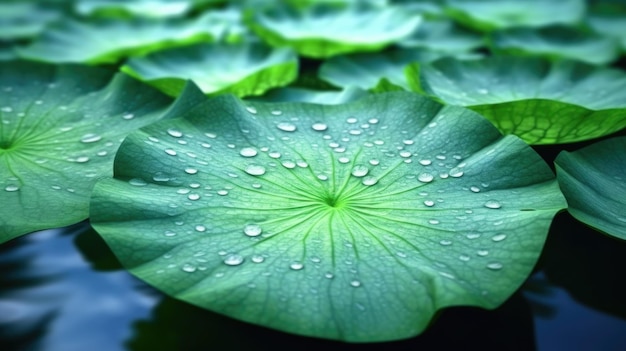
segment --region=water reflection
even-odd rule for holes
[[[6,343],[0,347],[3,351],[16,350],[76,351],[125,350],[123,342],[131,336],[131,323],[135,320],[147,316],[157,300],[154,296],[142,292],[134,287],[142,284],[124,271],[104,272],[93,271],[73,244],[76,235],[91,228],[85,223],[60,230],[49,230],[31,234],[16,240],[2,256],[2,260],[8,262],[29,262],[20,269],[11,269],[15,274],[26,277],[38,277],[27,286],[18,290],[8,287],[4,283],[0,288],[0,306],[11,306],[19,312],[13,314],[10,324],[28,329],[33,320],[38,322],[42,332],[35,335],[37,341],[25,346],[10,344],[11,339],[5,338],[0,341]],[[3,332],[14,335],[3,323],[2,328]],[[8,317],[0,317],[1,321]]]

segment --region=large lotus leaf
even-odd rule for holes
[[[398,42],[398,45],[405,47],[415,47],[426,48],[433,51],[442,52],[453,54],[467,52],[482,46],[484,44],[482,36],[470,31],[461,28],[448,19],[430,19],[424,21],[416,30],[412,35]]]
[[[581,31],[573,28],[560,26],[552,26],[539,29],[523,28],[516,28],[498,32],[494,34],[493,43],[496,49],[512,54],[525,55],[544,56],[555,59],[571,59],[583,61],[592,64],[606,64],[615,60],[619,54],[618,42],[611,38]]]
[[[24,58],[57,63],[100,63],[115,62],[124,57],[132,55],[139,56],[161,49],[194,43],[211,41],[224,35],[226,29],[223,23],[217,21],[212,17],[204,16],[194,20],[158,20],[137,18],[125,20],[121,19],[93,19],[89,21],[66,20],[58,23],[45,31],[42,36],[30,45],[19,50],[19,55]]]
[[[262,38],[273,46],[291,46],[300,54],[308,57],[323,58],[346,53],[361,51],[376,51],[413,33],[420,23],[422,18],[415,12],[402,7],[389,5],[381,7],[358,2],[343,7],[339,7],[327,4],[316,4],[305,9],[294,9],[284,6],[275,6],[262,11],[253,11],[248,21],[250,27]]]
[[[555,161],[557,172],[558,182],[568,202],[568,211],[577,219],[604,232],[619,238],[626,240],[626,137],[617,137],[598,142],[574,152],[561,152]]]
[[[411,65],[407,70],[407,77],[413,89],[436,97],[449,104],[466,106],[486,117],[504,133],[517,135],[530,144],[549,144],[575,142],[607,135],[626,127],[626,74],[618,70],[597,67],[573,61],[551,62],[536,58],[520,58],[500,56],[482,60],[462,61],[451,59],[442,59],[427,65]]]
[[[370,89],[375,87],[383,77],[394,84],[409,89],[409,85],[406,78],[404,70],[407,65],[413,62],[430,62],[442,57],[442,54],[424,50],[416,49],[398,49],[373,53],[364,53],[336,56],[327,60],[321,65],[318,73],[320,78],[338,87],[358,87],[362,89]]]
[[[20,62],[4,62],[0,67],[0,211],[0,243],[31,231],[72,224],[86,218],[91,188],[98,178],[109,176],[112,172],[113,157],[124,136],[131,131],[162,118],[163,112],[170,102],[168,97],[123,75],[115,75],[105,70],[74,65],[63,65],[57,66]]]
[[[490,30],[523,26],[538,27],[555,24],[574,24],[581,19],[585,11],[585,0],[527,0],[523,1],[515,0],[447,0],[446,13],[457,20],[467,25],[480,30]]]
[[[20,2],[8,2],[0,3],[0,40],[10,40],[27,39],[40,34],[49,23],[57,19],[61,16],[61,12],[58,8],[33,1],[22,1]]]
[[[288,48],[281,48],[273,49],[264,45],[256,43],[222,44],[197,44],[192,46],[161,51],[142,57],[130,59],[126,65],[122,67],[123,71],[155,86],[170,95],[178,95],[184,87],[187,80],[193,80],[205,94],[232,93],[241,97],[251,95],[260,95],[269,89],[286,85],[292,82],[297,77],[298,69],[298,60],[296,54]]]
[[[202,109],[166,123],[158,122],[130,135],[121,146],[114,163],[114,179],[101,180],[94,189],[90,214],[92,224],[130,272],[172,296],[235,318],[294,333],[350,341],[372,341],[405,338],[422,332],[438,309],[455,305],[471,305],[493,308],[510,296],[530,273],[541,250],[551,219],[566,204],[550,169],[531,148],[515,136],[502,137],[487,120],[464,108],[442,105],[413,93],[402,92],[375,95],[344,105],[320,105],[300,103],[244,103],[229,95],[210,99]]]

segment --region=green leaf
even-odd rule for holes
[[[352,101],[365,97],[368,93],[362,89],[353,87],[338,91],[320,91],[311,89],[288,87],[284,88],[275,89],[254,100],[270,102],[304,102],[322,104],[327,104],[331,105],[340,104]]]
[[[496,49],[512,54],[536,56],[544,56],[554,59],[571,59],[583,61],[592,64],[606,64],[615,60],[619,55],[619,49],[617,41],[607,37],[581,31],[573,28],[560,26],[552,26],[539,29],[517,28],[495,33],[493,39],[494,44]]]
[[[260,11],[251,12],[248,24],[262,39],[274,46],[291,46],[302,56],[317,58],[324,58],[336,55],[360,51],[374,51],[379,50],[411,34],[417,28],[421,21],[421,17],[414,12],[398,6],[387,6],[381,7],[361,2],[357,2],[343,7],[327,4],[316,4],[304,9],[294,9],[284,6],[276,6]]]
[[[408,64],[416,61],[423,62],[429,62],[441,58],[442,54],[424,50],[416,49],[398,49],[382,52],[345,55],[333,57],[327,60],[321,65],[318,73],[320,78],[336,86],[343,87],[358,87],[365,90],[373,88],[379,83],[380,79],[385,78],[394,84],[408,89],[409,85],[405,76],[404,69]]]
[[[620,42],[622,52],[626,52],[626,31],[623,29],[626,28],[626,5],[617,3],[601,3],[596,6],[592,7],[588,16],[587,21],[590,27],[599,34],[614,38]]]
[[[486,117],[504,133],[517,135],[530,144],[550,144],[574,142],[607,135],[626,127],[626,75],[623,71],[596,67],[572,61],[551,62],[535,58],[523,58],[499,56],[482,60],[464,61],[445,58],[424,66],[411,65],[406,73],[413,90],[434,96],[448,104],[466,106]]]
[[[526,26],[531,27],[538,27],[555,24],[574,24],[581,19],[585,11],[585,0],[527,0],[523,1],[515,0],[447,0],[445,11],[448,15],[466,25],[480,30],[487,31],[506,28]]]
[[[34,37],[40,34],[48,24],[60,18],[61,14],[60,9],[33,1],[22,1],[20,2],[12,2],[0,3],[0,41],[27,39]]]
[[[114,154],[125,135],[131,131],[162,118],[163,113],[170,101],[167,97],[123,75],[115,75],[105,70],[73,65],[56,66],[22,62],[5,62],[0,67],[0,201],[0,243],[20,235],[38,230],[69,225],[85,219],[88,214],[88,204],[91,188],[98,178],[111,175]]]
[[[175,298],[242,320],[293,333],[335,339],[363,342],[406,338],[424,331],[436,311],[447,306],[466,305],[494,308],[510,296],[531,272],[540,252],[553,215],[566,205],[550,169],[530,147],[514,136],[502,137],[490,123],[470,110],[443,105],[415,94],[403,92],[375,95],[344,105],[319,105],[299,103],[244,103],[231,96],[218,96],[195,112],[181,115],[179,119],[154,124],[128,136],[116,156],[113,179],[102,180],[95,186],[90,208],[91,222],[122,262],[135,275]]]
[[[606,139],[574,152],[561,152],[555,161],[558,181],[568,203],[568,210],[574,217],[582,222],[618,238],[626,240],[626,137]]]
[[[199,44],[187,47],[161,51],[144,57],[130,59],[126,65],[122,67],[122,71],[147,82],[170,95],[177,96],[185,86],[187,80],[193,80],[205,94],[232,93],[241,97],[251,95],[260,95],[269,89],[286,85],[292,82],[297,77],[298,69],[298,60],[296,54],[288,48],[273,49],[258,43],[220,44]]]
[[[207,15],[194,20],[156,20],[137,18],[127,20],[117,19],[93,19],[89,21],[65,20],[54,25],[44,32],[42,36],[33,43],[19,50],[19,55],[24,58],[35,60],[58,63],[108,63],[115,62],[126,56],[140,56],[157,50],[200,42],[209,42],[222,37],[225,30],[224,24]]]
[[[447,19],[428,19],[423,22],[412,35],[398,42],[398,45],[409,48],[419,47],[428,49],[433,51],[452,54],[467,52],[483,46],[483,38],[479,35],[473,32],[463,29]]]

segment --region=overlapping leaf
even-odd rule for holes
[[[0,204],[0,242],[37,230],[68,225],[87,218],[90,193],[92,187],[98,178],[110,176],[115,153],[124,136],[131,131],[162,118],[164,111],[170,102],[169,98],[122,75],[116,75],[101,69],[70,65],[57,66],[20,62],[5,62],[0,67]]]
[[[490,123],[470,110],[442,105],[414,94],[404,92],[376,95],[343,105],[242,102],[230,96],[220,96],[180,118],[147,126],[126,138],[115,160],[114,179],[102,180],[95,187],[91,204],[91,222],[122,262],[134,274],[172,296],[236,318],[293,333],[351,341],[370,341],[406,338],[424,330],[437,310],[454,304],[494,308],[514,292],[534,267],[554,212],[566,206],[551,171],[535,152],[515,136],[502,137]]]
[[[298,70],[298,59],[294,52],[288,48],[272,49],[261,44],[253,43],[241,43],[237,44],[199,44],[187,47],[161,51],[144,57],[131,59],[121,70],[127,73],[148,82],[170,95],[178,95],[184,87],[187,80],[193,80],[205,94],[232,93],[238,96],[259,95],[269,89],[286,85],[296,79]]]
[[[559,184],[568,202],[568,210],[575,218],[608,234],[626,240],[626,136],[602,141],[574,152],[562,152],[555,161]]]
[[[535,58],[524,58],[499,56],[482,60],[462,61],[451,59],[442,59],[427,65],[412,65],[408,71],[408,77],[413,89],[436,97],[449,104],[466,106],[486,117],[504,133],[518,135],[530,144],[547,144],[564,143],[585,140],[607,135],[626,127],[626,74],[618,70],[596,67],[572,61],[551,62]]]
[[[381,7],[357,2],[341,7],[334,6],[330,4],[316,4],[304,9],[294,9],[287,7],[272,7],[265,10],[252,12],[248,22],[252,29],[263,39],[273,46],[291,46],[300,54],[307,57],[322,58],[359,51],[373,51],[381,49],[396,41],[406,37],[415,31],[422,19],[417,13],[402,7],[388,6]]]

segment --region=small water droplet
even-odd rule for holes
[[[265,258],[263,256],[259,255],[255,255],[251,257],[251,261],[254,263],[260,263],[264,262]]]
[[[96,142],[101,140],[102,138],[101,136],[93,133],[89,133],[84,135],[83,135],[81,139],[79,140],[83,143],[91,143]]]
[[[186,272],[191,273],[195,272],[197,268],[195,266],[188,264],[184,264],[181,269]]]
[[[425,200],[424,203],[425,206],[431,207],[435,205],[435,202],[431,200]]]
[[[499,201],[495,200],[488,200],[488,201],[484,203],[484,207],[492,209],[498,209],[502,207],[501,203]]]
[[[171,149],[167,148],[169,149],[164,149],[164,152],[169,155],[172,156],[176,156],[177,154],[177,152],[175,150]]]
[[[244,227],[244,234],[248,236],[253,237],[259,236],[262,232],[262,229],[260,225],[256,224],[249,224]]]
[[[5,187],[5,191],[10,192],[14,192],[19,190],[19,187],[15,185],[8,185]]]
[[[217,194],[221,196],[225,196],[228,195],[229,192],[226,190],[219,190],[218,189]]]
[[[505,239],[506,239],[507,236],[504,234],[498,234],[492,237],[492,241],[497,242],[501,241]]]
[[[435,225],[440,223],[440,221],[435,219],[430,219],[432,220],[428,220],[428,223]]]
[[[164,233],[165,236],[167,237],[171,237],[176,236],[176,233],[172,231],[168,230],[167,229]]]
[[[470,260],[470,256],[464,255],[460,255],[459,258],[461,261],[465,261],[466,262]]]
[[[188,174],[193,175],[198,173],[198,170],[193,168],[187,168],[183,171]]]
[[[195,230],[199,232],[203,232],[206,231],[206,227],[202,225],[197,225],[196,227],[195,225]]]
[[[125,113],[127,114],[123,114],[122,117],[125,120],[130,120],[134,118],[134,114],[130,113]]]
[[[303,263],[299,262],[294,262],[290,264],[290,268],[293,270],[300,270],[304,268],[304,267]]]
[[[428,173],[420,173],[422,174],[418,175],[418,179],[420,182],[427,183],[433,181],[434,177],[432,174]]]
[[[375,166],[380,164],[380,161],[377,159],[373,159],[369,160],[369,162],[370,164]]]
[[[262,175],[266,173],[266,171],[265,167],[259,165],[251,164],[247,166],[246,165],[245,172],[247,173],[254,176],[258,176]]]
[[[329,272],[324,274],[325,278],[330,279],[331,279],[335,276],[331,273]]]
[[[346,120],[347,123],[352,124],[357,123],[358,120],[356,118],[352,117],[348,118]]]
[[[142,179],[137,178],[133,178],[129,180],[129,184],[136,186],[143,186],[147,185],[147,182]]]
[[[297,162],[296,160],[296,165],[299,167],[303,168],[307,168],[308,167],[308,163],[302,160],[298,160]]]
[[[472,240],[475,239],[479,238],[481,235],[482,234],[474,233],[470,233],[466,234],[466,236],[467,238]]]
[[[323,131],[327,130],[328,126],[326,124],[322,123],[315,123],[312,125],[312,129],[316,131]]]
[[[452,168],[454,169],[450,170],[449,174],[451,177],[458,178],[462,176],[463,176],[464,172],[458,168]]]
[[[283,114],[284,113],[280,110],[272,110],[271,113],[273,115],[278,116]]]
[[[366,166],[362,165],[356,165],[352,170],[351,174],[356,177],[363,177],[368,174],[369,170]]]
[[[282,122],[277,124],[277,128],[283,131],[288,132],[293,132],[298,128],[294,124],[286,122]]]
[[[475,186],[471,186],[470,189],[470,191],[474,192],[475,193],[476,193],[480,192],[480,188],[479,188]]]
[[[90,160],[89,157],[85,156],[80,156],[75,159],[75,162],[80,163],[85,163],[89,161]]]
[[[251,106],[247,106],[246,109],[249,113],[254,114],[258,113],[257,112],[257,109],[255,107]]]
[[[499,270],[503,268],[503,265],[501,263],[497,262],[491,262],[486,265],[486,267],[492,270]]]
[[[371,124],[376,124],[380,121],[376,118],[372,118],[367,121]]]
[[[352,280],[350,283],[351,286],[354,287],[359,287],[361,286],[361,282],[357,280]]]
[[[400,151],[399,155],[404,158],[407,158],[412,156],[412,153],[410,151],[402,150],[404,151]]]
[[[444,246],[448,246],[452,244],[452,241],[443,239],[443,241],[442,239],[439,243]]]
[[[487,250],[478,250],[477,252],[477,256],[478,254],[479,256],[484,257],[488,255],[489,253],[489,251]]]
[[[236,254],[231,254],[227,256],[226,256],[224,260],[222,261],[227,265],[232,266],[236,266],[242,264],[244,261],[244,257],[240,255]]]
[[[295,162],[288,160],[286,160],[281,163],[285,168],[292,169],[296,167],[296,166]]]
[[[339,157],[338,160],[340,163],[345,164],[350,162],[349,158],[347,157]]]
[[[200,195],[198,194],[189,194],[188,197],[188,199],[194,201],[200,199]]]
[[[276,159],[281,157],[281,153],[280,152],[272,151],[273,152],[269,152],[268,155],[270,157]]]

